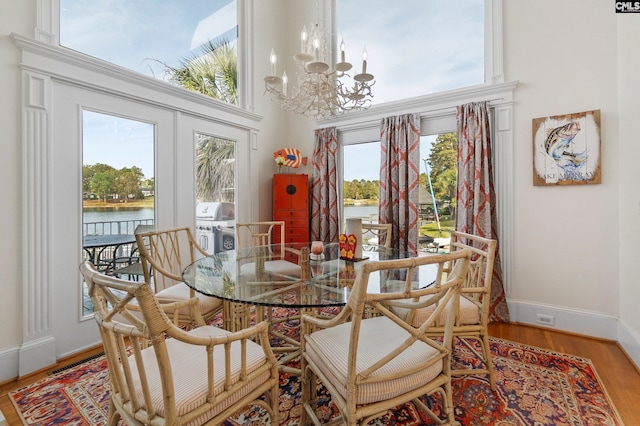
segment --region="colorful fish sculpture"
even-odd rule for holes
[[[305,165],[307,164],[307,157],[301,157],[299,150],[294,148],[283,148],[275,151],[273,155],[274,159],[280,157],[284,158],[283,166],[294,168],[299,168],[300,164]]]

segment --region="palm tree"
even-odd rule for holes
[[[180,60],[180,67],[172,67],[164,63],[165,70],[169,76],[170,81],[190,90],[198,92],[222,101],[236,105],[237,101],[237,55],[233,46],[226,40],[216,42],[208,41],[202,49],[202,54]]]
[[[210,41],[204,45],[201,55],[181,60],[181,65],[176,68],[165,64],[165,70],[169,76],[170,81],[190,90],[196,91],[219,100],[236,105],[237,101],[237,55],[233,46],[226,40],[214,43]],[[234,201],[235,167],[235,144],[231,141],[205,135],[199,135],[196,144],[196,195],[199,201]]]
[[[235,164],[235,142],[206,135],[198,135],[199,140],[196,143],[196,196],[199,201],[219,201],[234,202]]]

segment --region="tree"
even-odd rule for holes
[[[233,141],[207,136],[201,135],[201,139],[197,142],[196,149],[196,196],[198,200],[205,201],[223,201],[234,202],[234,197],[233,189],[235,182],[235,144]]]
[[[224,40],[218,43],[207,42],[201,55],[182,60],[180,67],[175,68],[164,64],[171,81],[176,83],[183,87],[231,104],[237,104],[237,53],[228,41]],[[234,201],[234,194],[232,190],[235,186],[235,145],[232,141],[206,136],[199,139],[196,143],[196,195],[199,200],[216,201]]]
[[[164,64],[165,70],[169,76],[170,81],[190,90],[198,92],[222,101],[236,105],[237,101],[237,52],[226,39],[216,43],[210,41],[204,46],[200,55],[181,59],[179,67],[174,67]]]
[[[117,171],[117,181],[118,183],[117,192],[122,199],[123,197],[126,203],[130,195],[137,196],[140,191],[140,183],[144,175],[141,169],[136,166],[129,168],[123,168]]]
[[[435,198],[439,200],[447,201],[453,205],[455,204],[457,185],[457,137],[456,133],[445,133],[437,136],[436,140],[432,147],[430,156],[427,161],[430,169],[430,175],[434,192]]]
[[[95,192],[101,198],[106,202],[106,197],[113,193],[115,169],[111,168],[112,170],[100,171],[92,175],[90,186],[91,188],[91,192]]]

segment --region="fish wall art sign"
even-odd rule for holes
[[[601,184],[601,153],[600,110],[593,110],[584,112],[533,119],[532,131],[533,135],[533,178],[535,186],[597,184]]]

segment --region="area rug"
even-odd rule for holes
[[[491,349],[496,370],[497,392],[491,392],[486,376],[470,376],[452,379],[456,419],[463,425],[485,425],[508,426],[533,425],[575,426],[592,425],[623,425],[590,360],[491,337]],[[46,378],[9,394],[25,425],[106,425],[109,401],[108,396],[109,377],[105,357],[101,356]],[[300,414],[300,379],[283,373],[280,380],[280,425],[297,425]],[[410,402],[396,408],[375,421],[375,425],[393,425],[404,426],[433,424]],[[249,408],[230,419],[224,426],[268,424],[269,418],[262,409]],[[327,420],[338,413],[326,393],[321,392],[319,413]],[[460,344],[456,363],[473,363],[471,354]],[[293,335],[296,331],[297,321],[283,325]],[[425,397],[425,402],[438,411],[438,401]]]

